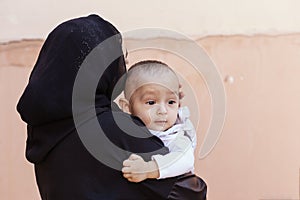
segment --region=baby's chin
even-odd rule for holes
[[[147,128],[154,131],[166,131],[168,129],[164,129],[162,128],[163,129],[154,128]]]
[[[171,127],[167,126],[169,127],[157,126],[151,126],[147,127],[147,128],[154,131],[165,131],[169,129]]]

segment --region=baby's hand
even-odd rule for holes
[[[122,169],[123,175],[128,181],[133,182],[140,182],[146,179],[147,179],[147,173],[149,169],[148,168],[148,163],[143,160],[143,158],[135,154],[131,154],[129,158],[123,162],[123,167]]]

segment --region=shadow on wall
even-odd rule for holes
[[[208,196],[210,200],[218,200],[230,196],[230,200],[277,199],[299,199],[300,147],[300,124],[297,119],[300,111],[300,75],[300,34],[292,35],[269,36],[258,35],[249,37],[243,36],[218,36],[201,38],[197,41],[207,52],[217,66],[224,81],[227,97],[227,115],[225,125],[220,139],[212,152],[203,160],[196,159],[196,173],[205,179],[208,184]],[[31,70],[43,42],[42,40],[24,40],[0,45],[0,93],[1,97],[0,130],[0,135],[2,139],[0,143],[0,199],[22,199],[26,200],[39,199],[34,177],[32,165],[25,160],[24,152],[26,137],[26,126],[20,119],[15,109],[16,104],[27,82]],[[196,76],[192,70],[185,70],[188,63],[169,53],[156,51],[143,51],[129,54],[129,65],[144,58],[159,59],[171,64],[181,76],[182,80],[186,80],[184,87],[187,93],[184,105],[197,104],[200,113],[192,112],[192,120],[197,125],[198,137],[198,151],[209,125],[211,116],[211,102],[208,90],[205,85],[205,77]],[[157,37],[156,42],[161,41]]]

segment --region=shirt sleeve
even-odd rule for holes
[[[177,176],[194,170],[194,151],[193,147],[192,142],[188,137],[184,136],[183,130],[182,132],[178,133],[178,136],[174,140],[169,146],[170,153],[169,153],[165,155],[153,155],[151,160],[155,160],[158,166],[160,175],[158,179],[162,179]]]

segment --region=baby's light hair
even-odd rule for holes
[[[162,77],[163,74],[171,73],[179,84],[179,80],[175,72],[166,64],[160,61],[154,60],[146,60],[133,64],[128,71],[125,86],[124,92],[125,98],[129,100],[134,91],[135,90],[131,89],[135,84],[138,87],[134,89],[136,89],[139,87],[137,83],[143,82],[142,80],[145,75],[145,74],[150,77]]]

